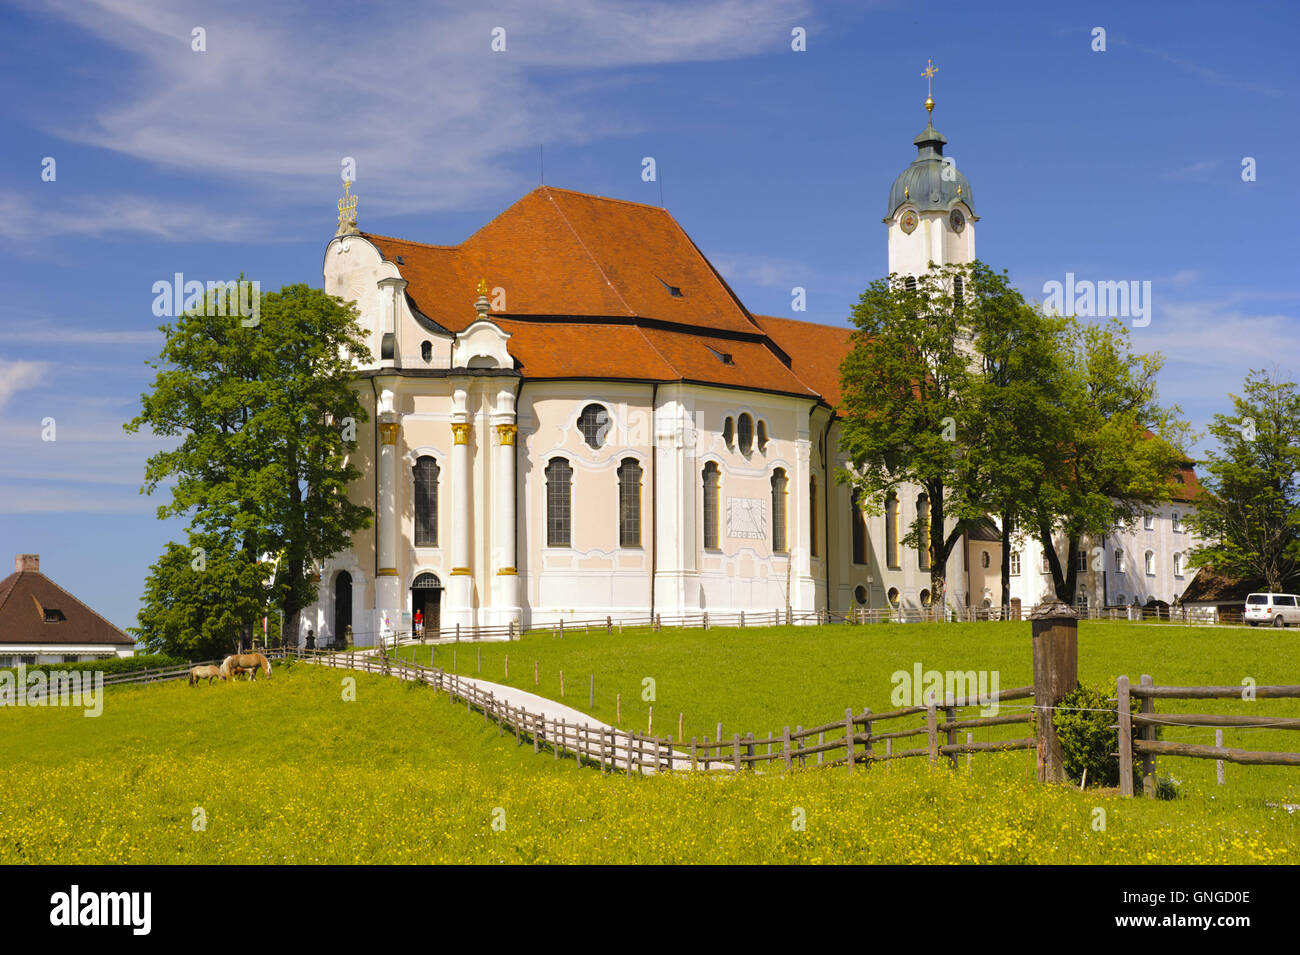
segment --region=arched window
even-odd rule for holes
[[[1155,576],[1155,568],[1154,553],[1149,550],[1145,552],[1144,560],[1145,564],[1145,573],[1149,576]]]
[[[719,495],[720,473],[716,462],[708,462],[702,471],[703,489],[703,546],[707,549],[717,549],[719,545]]]
[[[913,276],[907,276],[904,281],[905,289],[909,292],[917,292],[917,279]]]
[[[432,456],[420,456],[413,467],[414,494],[415,546],[438,547],[438,504],[439,466]]]
[[[578,426],[586,443],[594,449],[600,448],[604,443],[612,424],[612,420],[606,408],[599,404],[590,404],[584,408],[578,419]]]
[[[1126,597],[1124,593],[1119,593],[1116,598],[1116,604],[1120,606],[1126,606]]]
[[[421,357],[426,362],[430,362],[432,358],[432,344],[428,340],[421,343]]]
[[[705,550],[716,550],[718,546],[718,493],[719,479],[723,477],[718,471],[718,465],[711,461],[705,467],[702,474],[705,485]]]
[[[1144,515],[1143,519],[1144,523],[1144,530],[1154,530],[1154,515],[1149,513]]]
[[[954,285],[953,294],[955,308],[960,309],[964,304],[964,277],[957,274],[954,278]]]
[[[868,593],[864,585],[858,585],[854,591],[854,595],[856,602],[860,605],[866,605],[868,598]]]
[[[621,547],[641,547],[641,493],[642,469],[636,459],[628,458],[623,460],[618,472],[619,486],[619,522]]]
[[[931,566],[930,531],[930,511],[928,495],[922,493],[917,500],[917,512],[919,524],[920,543],[918,547],[918,566],[920,570],[929,570]]]
[[[930,590],[926,589],[922,589],[919,595],[920,603],[926,607],[930,606],[932,602],[932,598]]]
[[[737,440],[740,452],[747,454],[752,451],[753,434],[753,419],[748,413],[739,415],[737,430]]]
[[[766,448],[768,441],[766,422],[760,419],[757,423],[757,448],[760,453],[765,453]]]
[[[1114,563],[1114,570],[1118,573],[1124,573],[1123,549],[1115,549],[1113,553]]]
[[[771,478],[772,498],[772,549],[774,553],[784,553],[788,551],[786,519],[787,503],[787,483],[786,472],[778,467]]]
[[[815,476],[810,476],[809,485],[809,511],[810,515],[809,528],[810,556],[817,557],[819,551],[817,530],[819,525],[817,507],[817,482]]]
[[[886,499],[886,551],[888,567],[892,569],[899,569],[901,565],[901,557],[899,548],[900,510],[897,495],[891,492]]]
[[[735,428],[734,419],[729,416],[724,420],[723,431],[723,436],[724,442],[728,449],[734,449],[734,440]]]
[[[867,564],[866,543],[867,537],[865,516],[860,503],[860,492],[859,488],[852,488],[850,499],[852,542],[852,563],[857,564]]]
[[[547,484],[547,547],[571,547],[571,497],[572,469],[568,461],[562,458],[553,458],[545,469]]]
[[[981,567],[984,569],[989,569],[991,561],[989,552],[986,549],[981,552]]]
[[[887,599],[891,607],[898,607],[900,598],[899,592],[897,588],[891,587],[887,594]]]
[[[1173,511],[1171,515],[1171,525],[1173,533],[1178,533],[1182,531],[1181,522],[1181,516],[1179,511]]]

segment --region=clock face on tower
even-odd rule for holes
[[[960,209],[953,209],[950,213],[949,219],[951,228],[955,232],[960,234],[964,230],[966,222],[965,217]]]
[[[900,225],[905,234],[910,234],[916,229],[918,222],[918,218],[914,210],[908,210],[903,215],[900,221]]]

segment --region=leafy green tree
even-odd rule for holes
[[[220,657],[236,649],[250,622],[265,612],[267,575],[267,565],[250,560],[232,534],[199,533],[191,535],[188,547],[171,542],[147,575],[138,626],[132,630],[154,652],[165,652],[196,660]]]
[[[1106,324],[1084,324],[1071,319],[1066,323],[1063,377],[1051,411],[1055,439],[1045,441],[1040,450],[1041,473],[1032,508],[1025,516],[1029,527],[1036,531],[1047,559],[1057,599],[1073,604],[1077,590],[1078,563],[1074,558],[1084,537],[1097,540],[1119,524],[1131,522],[1153,505],[1171,499],[1173,473],[1187,457],[1178,447],[1186,438],[1186,425],[1179,419],[1177,407],[1164,408],[1157,400],[1156,377],[1164,361],[1159,354],[1132,354],[1127,328],[1116,319]],[[1058,533],[1068,542],[1067,559],[1062,563],[1054,545]]]
[[[1230,415],[1216,414],[1208,431],[1218,440],[1218,450],[1208,453],[1202,483],[1208,493],[1197,502],[1197,510],[1188,517],[1188,525],[1207,542],[1189,555],[1190,566],[1212,565],[1219,571],[1239,577],[1263,579],[1270,591],[1283,591],[1295,586],[1300,575],[1300,393],[1295,382],[1280,381],[1263,370],[1252,370],[1245,379],[1242,396],[1232,395],[1233,409]]]
[[[355,307],[302,284],[263,294],[255,322],[218,308],[212,292],[205,304],[160,327],[166,337],[151,390],[141,396],[142,412],[123,427],[132,433],[147,425],[155,434],[181,439],[175,448],[155,454],[147,462],[143,493],[152,493],[166,481],[172,500],[158,507],[158,517],[189,516],[191,538],[216,544],[207,567],[217,569],[227,601],[217,608],[205,601],[216,591],[201,587],[165,594],[163,588],[190,582],[182,549],[172,544],[153,571],[140,618],[147,638],[165,647],[210,639],[234,625],[247,641],[262,615],[282,613],[286,634],[297,635],[299,611],[314,599],[314,565],[349,546],[351,533],[369,525],[371,511],[348,500],[347,486],[361,475],[347,457],[356,448],[356,425],[367,417],[355,385],[354,363],[370,360]],[[215,611],[218,624],[199,625],[198,615]]]
[[[966,476],[964,458],[972,367],[957,304],[955,279],[966,274],[961,268],[932,266],[925,274],[909,279],[894,274],[871,283],[853,308],[851,350],[842,363],[842,444],[853,466],[838,477],[858,488],[864,509],[879,513],[888,494],[911,484],[925,492],[929,513],[918,514],[903,542],[919,549],[928,548],[932,594],[941,607],[946,591],[946,562],[966,526],[961,520],[948,530],[945,492]]]
[[[1062,394],[1065,362],[1061,347],[1066,323],[1025,302],[1006,276],[977,261],[969,267],[966,284],[970,300],[964,318],[973,336],[979,371],[973,381],[970,405],[970,445],[966,451],[967,474],[962,483],[961,513],[968,519],[991,513],[999,517],[1002,547],[1000,604],[1004,617],[1010,615],[1010,564],[1013,538],[1024,514],[1035,511],[1042,486],[1042,450],[1056,441],[1065,428]]]

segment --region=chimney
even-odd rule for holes
[[[15,571],[20,573],[25,572],[39,573],[39,554],[17,554],[15,561]]]

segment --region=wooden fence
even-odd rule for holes
[[[675,615],[660,614],[615,618],[611,616],[560,618],[522,628],[516,623],[494,626],[456,625],[420,632],[404,629],[391,632],[385,640],[383,635],[369,632],[353,634],[353,639],[359,636],[376,637],[375,646],[384,641],[389,647],[432,642],[487,641],[518,640],[523,633],[549,633],[560,636],[569,633],[620,633],[626,628],[642,628],[657,632],[667,629],[709,629],[713,627],[751,627],[827,625],[832,624],[857,625],[896,623],[1020,621],[1029,619],[1036,606],[1013,611],[1004,618],[1001,608],[937,608],[857,608],[844,613],[829,611],[795,611],[789,608],[768,611],[704,612]],[[1080,619],[1141,622],[1162,622],[1207,626],[1217,623],[1240,623],[1240,614],[1220,613],[1217,621],[1195,611],[1179,608],[1095,607],[1077,609]],[[333,649],[341,649],[345,644],[335,643]]]
[[[846,766],[850,770],[884,760],[926,756],[934,764],[946,757],[954,767],[962,754],[1033,749],[1036,744],[1033,738],[985,742],[959,742],[959,733],[984,727],[1033,722],[1032,711],[959,719],[958,709],[1033,698],[1033,687],[1004,690],[985,701],[946,700],[874,714],[867,708],[857,715],[847,709],[844,718],[807,729],[796,727],[764,738],[735,734],[729,739],[672,739],[605,726],[549,718],[502,701],[475,681],[438,668],[376,654],[338,653],[289,649],[284,655],[328,666],[394,676],[424,683],[448,695],[453,704],[459,703],[497,723],[500,733],[512,732],[521,744],[531,739],[535,750],[550,748],[556,758],[570,754],[607,772],[618,769],[638,773],[688,769],[741,771],[757,769],[762,763],[775,763],[787,771],[796,766]],[[918,725],[879,733],[879,724],[918,716],[924,718]],[[893,741],[925,736],[924,746],[895,751]]]
[[[1220,728],[1217,738],[1221,740],[1221,728],[1241,728],[1300,729],[1300,718],[1217,714],[1155,714],[1155,699],[1243,699],[1246,691],[1242,686],[1155,686],[1151,675],[1142,675],[1140,685],[1133,686],[1126,675],[1117,679],[1117,707],[1119,746],[1120,789],[1123,796],[1134,796],[1133,762],[1135,753],[1142,757],[1143,792],[1149,797],[1155,796],[1155,762],[1158,755],[1211,759],[1242,764],[1300,766],[1300,753],[1259,751],[1228,747],[1156,740],[1156,728],[1162,726]],[[1253,686],[1249,692],[1256,698],[1300,698],[1300,685]],[[1131,714],[1131,697],[1142,700],[1140,714]],[[1139,738],[1133,739],[1133,726],[1138,726]]]

